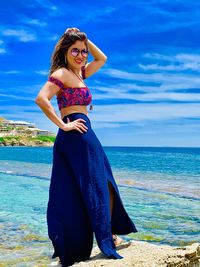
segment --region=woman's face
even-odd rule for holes
[[[71,50],[75,48],[76,48],[80,51],[83,50],[87,50],[87,48],[84,42],[82,41],[77,40],[74,44],[70,46],[68,50],[66,55],[66,59],[70,68],[81,69],[82,66],[85,65],[85,62],[87,58],[83,57],[83,54],[82,56],[81,51],[77,56],[73,56],[71,53]]]

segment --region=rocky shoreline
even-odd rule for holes
[[[0,146],[53,146],[55,139],[55,134],[49,131],[40,129],[38,128],[32,123],[24,121],[16,121],[5,119],[7,118],[0,117]]]
[[[78,266],[93,267],[100,267],[104,266],[109,267],[113,266],[118,267],[187,267],[200,267],[200,243],[194,243],[190,245],[182,247],[174,247],[166,245],[155,245],[147,242],[141,241],[130,241],[118,246],[117,250],[120,255],[125,258],[118,260],[106,259],[97,247],[94,248],[92,252],[91,259],[87,261],[74,264],[73,266],[80,267]]]
[[[55,139],[55,137],[44,136],[40,137],[21,136],[7,136],[5,137],[0,137],[0,147],[3,146],[40,146],[46,146],[50,147],[53,146]]]

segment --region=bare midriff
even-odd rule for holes
[[[74,105],[70,106],[63,108],[60,110],[62,120],[66,115],[68,115],[72,113],[83,113],[87,115],[88,115],[87,106],[81,105]]]

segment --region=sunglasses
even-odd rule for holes
[[[71,51],[71,55],[74,57],[78,56],[81,51],[81,55],[86,58],[88,56],[89,52],[89,50],[84,49],[80,51],[78,48],[73,48]]]

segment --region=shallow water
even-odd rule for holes
[[[200,241],[199,229],[200,213],[200,149],[184,148],[137,148],[115,147],[104,147],[107,155],[123,201],[127,211],[138,229],[138,233],[130,234],[122,238],[128,239],[143,240],[157,244],[167,244],[180,246]],[[0,206],[0,266],[48,266],[53,250],[47,234],[46,219],[46,212],[52,162],[52,147],[0,147],[0,195],[1,199]]]

